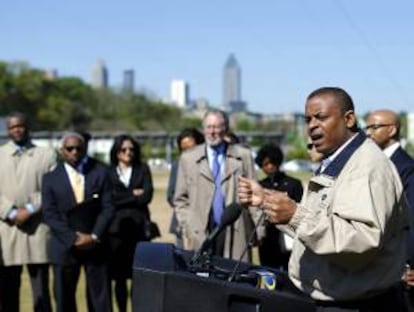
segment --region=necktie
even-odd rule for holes
[[[221,218],[223,211],[224,201],[224,197],[221,188],[221,173],[219,159],[219,155],[218,151],[214,151],[213,160],[212,172],[214,180],[215,185],[215,189],[213,199],[213,215],[216,225],[219,225],[221,222]]]
[[[84,187],[81,174],[76,171],[77,170],[72,170],[72,186],[76,201],[78,203],[82,202],[84,199]]]

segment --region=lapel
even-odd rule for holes
[[[68,198],[70,202],[70,206],[68,207],[73,207],[76,205],[76,201],[74,193],[71,185],[70,180],[63,163],[60,163],[56,168],[56,172],[57,186],[61,185],[60,186],[62,190],[62,194],[71,194],[70,199]]]
[[[203,144],[194,150],[195,155],[194,156],[195,161],[199,168],[200,174],[204,177],[209,181],[213,183],[214,183],[214,179],[210,168],[209,165],[207,157],[206,144]]]
[[[222,177],[222,185],[226,181],[240,169],[240,164],[242,160],[240,156],[237,152],[237,148],[233,145],[228,145],[226,149],[225,160],[225,171]],[[194,151],[195,153],[195,160],[199,167],[201,175],[214,184],[214,181],[207,157],[206,145],[204,143],[201,147]]]
[[[227,148],[226,153],[226,158],[225,172],[223,177],[222,178],[222,183],[228,180],[231,176],[236,175],[238,175],[236,173],[240,168],[240,164],[242,164],[242,160],[241,156],[237,153],[237,149],[236,146],[230,144]]]

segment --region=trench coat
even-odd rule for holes
[[[208,234],[207,230],[209,218],[215,186],[214,179],[211,172],[207,158],[206,145],[202,144],[197,146],[181,155],[179,162],[176,187],[174,198],[174,205],[179,225],[182,228],[184,237],[184,248],[192,250],[197,250],[206,238]],[[225,156],[225,171],[222,177],[221,187],[225,198],[225,207],[238,202],[237,191],[238,177],[242,176],[250,178],[254,178],[254,167],[252,155],[250,150],[240,145],[228,145]],[[226,228],[224,252],[223,257],[233,259],[239,259],[246,245],[255,224],[259,218],[259,209],[251,207],[242,210],[242,215],[236,220],[234,224]],[[249,251],[243,259],[246,261],[251,260]]]
[[[27,144],[22,152],[17,152],[15,146],[11,141],[0,147],[0,251],[0,265],[17,265],[49,263],[49,258],[47,251],[47,243],[50,237],[50,233],[49,229],[42,221],[41,196],[41,184],[44,173],[49,171],[56,165],[56,154],[54,150],[49,148],[36,146],[30,142]],[[24,207],[27,203],[31,203],[36,209],[32,215],[23,225],[18,227],[7,222],[7,216],[13,206]]]

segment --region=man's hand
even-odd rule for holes
[[[264,190],[259,183],[254,180],[243,177],[239,177],[238,189],[237,191],[239,200],[242,205],[258,207],[262,205],[264,196]]]
[[[30,218],[31,214],[28,210],[22,207],[19,207],[17,210],[17,214],[13,221],[14,221],[15,224],[19,226],[23,225],[26,221]]]
[[[284,224],[288,223],[296,211],[297,207],[296,202],[289,198],[287,194],[283,192],[273,190],[265,189],[264,192],[263,208],[264,208],[267,218],[270,222],[280,224]]]
[[[73,245],[74,245],[75,248],[80,249],[87,249],[93,246],[96,242],[92,237],[91,234],[82,233],[80,232],[76,232],[76,238]]]
[[[144,192],[144,190],[143,189],[135,188],[137,189],[133,189],[133,195],[135,196],[139,196],[143,194]]]

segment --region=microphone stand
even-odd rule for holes
[[[256,234],[258,226],[263,222],[265,215],[265,214],[264,210],[263,210],[256,225],[255,225],[254,229],[250,235],[250,236],[243,251],[238,260],[231,274],[228,279],[228,282],[232,282],[234,280],[236,273],[237,273],[242,261],[242,260],[246,253],[248,249],[252,247],[253,239],[255,234]]]

